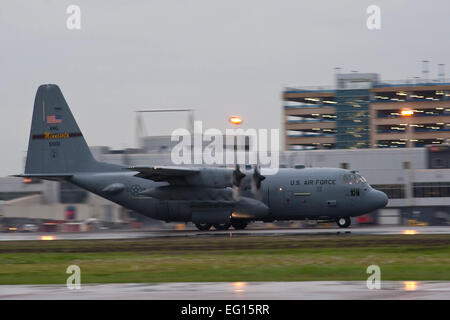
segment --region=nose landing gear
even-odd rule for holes
[[[341,217],[343,218],[338,218],[336,221],[337,225],[341,228],[346,228],[350,226],[351,222],[351,221],[350,217]]]

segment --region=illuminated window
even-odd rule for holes
[[[413,185],[414,197],[424,198],[431,197],[450,197],[450,182],[426,182],[422,183],[414,183]]]
[[[389,199],[404,199],[405,197],[405,185],[403,184],[385,184],[383,185],[372,185],[373,188],[377,190],[381,191],[385,193]]]

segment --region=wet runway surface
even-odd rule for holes
[[[436,227],[376,227],[354,228],[343,229],[335,228],[314,228],[294,229],[290,228],[286,229],[257,229],[220,231],[214,230],[209,231],[187,230],[180,231],[167,229],[146,231],[113,231],[91,232],[69,233],[0,233],[0,241],[40,240],[79,240],[112,239],[134,239],[147,238],[170,237],[190,237],[243,236],[269,236],[292,235],[334,235],[338,234],[359,235],[407,234],[450,234],[450,226]]]
[[[182,300],[214,300],[218,299],[235,300],[304,300],[319,299],[327,300],[358,299],[373,300],[386,299],[391,300],[428,299],[445,300],[450,299],[450,282],[402,281],[385,281],[381,283],[381,289],[368,289],[364,281],[314,281],[310,282],[240,282],[226,283],[222,282],[212,283],[169,283],[147,284],[114,284],[82,285],[80,290],[70,290],[64,285],[0,285],[0,299],[18,299],[22,300],[29,299],[69,299],[73,300],[80,299],[117,299]]]

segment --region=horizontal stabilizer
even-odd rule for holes
[[[12,175],[13,177],[30,178],[37,178],[46,180],[59,181],[63,180],[67,180],[72,177],[72,174],[62,173],[61,174],[57,173],[47,173],[45,174],[24,174]]]

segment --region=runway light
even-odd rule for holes
[[[404,284],[404,290],[407,291],[415,291],[417,288],[417,282],[415,281],[406,281],[402,284]]]
[[[243,122],[242,118],[241,118],[237,116],[233,116],[229,118],[229,122],[233,124],[236,124],[237,125],[242,123]]]
[[[245,282],[233,282],[232,284],[234,288],[234,292],[239,293],[246,291],[244,289],[247,283]]]
[[[412,116],[414,113],[414,111],[410,109],[405,109],[401,110],[401,115],[404,116]]]
[[[44,240],[54,240],[54,236],[46,236],[44,235],[39,239]]]
[[[402,234],[407,235],[414,235],[420,233],[416,230],[403,230]]]

